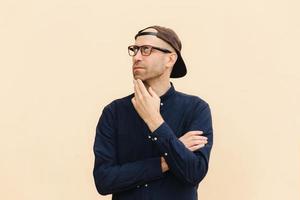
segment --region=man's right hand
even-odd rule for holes
[[[187,148],[191,151],[195,151],[205,146],[206,143],[207,145],[207,137],[201,136],[204,133],[201,131],[190,131],[188,132],[179,138],[179,139],[185,146]]]

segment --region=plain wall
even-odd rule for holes
[[[300,48],[300,1],[284,0],[177,1],[172,0],[158,1],[116,1],[54,0],[42,1],[0,0],[0,131],[1,135],[0,144],[1,163],[0,168],[0,200],[83,200],[110,199],[110,196],[100,196],[95,189],[92,174],[94,158],[92,150],[97,122],[104,106],[113,100],[127,95],[133,92],[131,68],[131,59],[127,53],[127,46],[134,43],[133,37],[137,31],[147,26],[156,24],[172,28],[177,32],[183,43],[182,55],[188,67],[188,73],[185,78],[172,80],[176,90],[200,96],[210,104],[213,116],[215,144],[212,152],[209,172],[199,188],[200,199],[211,200],[277,200],[281,199],[300,200],[299,126],[300,122],[300,63],[299,58]]]

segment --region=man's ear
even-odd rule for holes
[[[168,57],[167,56],[167,60],[168,58],[166,66],[168,67],[172,67],[175,63],[177,59],[177,57],[178,57],[176,53],[170,53]]]

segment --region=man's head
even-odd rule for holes
[[[152,26],[141,30],[136,34],[135,39],[135,44],[128,47],[128,53],[132,56],[133,66],[133,75],[135,79],[140,79],[144,81],[157,78],[176,78],[183,77],[186,73],[186,68],[180,53],[181,49],[181,43],[178,37],[174,31],[168,28],[163,27],[159,26]]]

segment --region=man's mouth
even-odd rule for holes
[[[141,69],[145,69],[144,68],[139,66],[135,66],[134,68],[133,66],[133,70]]]

